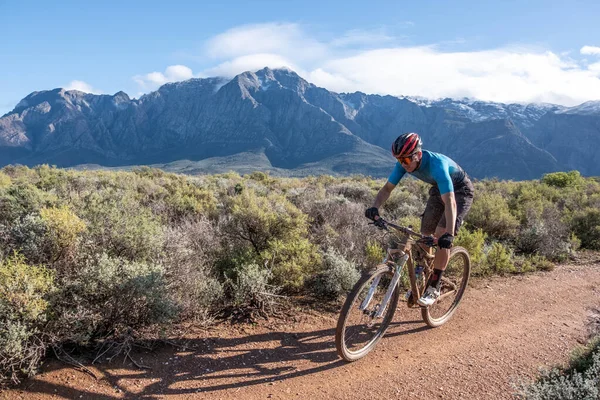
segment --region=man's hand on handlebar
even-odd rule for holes
[[[365,217],[373,221],[377,221],[378,220],[380,216],[379,215],[378,208],[374,207],[370,207],[372,208],[368,208],[365,212]]]

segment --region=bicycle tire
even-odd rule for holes
[[[432,310],[438,305],[437,303],[429,307],[422,307],[421,310],[423,319],[428,326],[433,327],[439,327],[448,321],[455,312],[463,296],[469,281],[471,264],[469,255],[466,249],[460,246],[456,246],[451,249],[447,270],[447,271],[451,268],[454,262],[461,258],[464,263],[460,285],[454,298],[447,311],[438,317],[434,316]]]
[[[354,310],[360,315],[366,313],[359,311],[360,302],[357,301],[366,289],[368,291],[372,281],[379,275],[383,277],[389,277],[390,281],[394,273],[394,269],[388,265],[384,264],[380,264],[368,273],[364,274],[355,285],[349,294],[342,308],[338,321],[336,329],[335,341],[338,355],[348,362],[352,362],[362,358],[372,351],[383,336],[389,325],[392,319],[398,304],[400,293],[398,289],[398,283],[391,297],[384,316],[379,325],[376,329],[369,328],[373,333],[373,337],[369,339],[366,345],[356,350],[349,349],[347,341],[348,339],[347,331],[349,320],[350,312]],[[386,289],[379,292],[379,294],[384,293]]]

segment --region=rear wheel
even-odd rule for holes
[[[467,250],[462,247],[456,246],[451,249],[448,265],[442,277],[442,281],[440,289],[440,298],[432,306],[421,309],[423,320],[431,327],[437,327],[448,321],[452,316],[456,310],[462,298],[467,286],[470,274],[471,263]]]
[[[375,315],[380,308],[385,295],[391,283],[394,273],[394,269],[387,265],[381,264],[372,271],[362,276],[348,296],[344,304],[338,320],[336,331],[336,345],[338,354],[347,361],[355,361],[363,357],[373,349],[384,334],[392,319],[399,300],[398,283],[389,301],[382,317],[376,318]],[[370,300],[365,301],[373,285],[372,296]]]

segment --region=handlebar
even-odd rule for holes
[[[390,230],[387,228],[392,228],[396,230],[415,237],[420,238],[416,241],[418,242],[424,243],[432,247],[432,245],[425,242],[431,242],[434,240],[432,236],[426,236],[414,231],[407,227],[403,227],[387,221],[380,217],[381,216],[376,216],[376,219],[371,223],[381,229]]]

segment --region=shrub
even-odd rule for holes
[[[281,195],[274,193],[270,193],[265,196],[257,196],[253,190],[249,189],[230,200],[229,208],[230,218],[225,227],[229,237],[250,247],[254,252],[255,262],[261,264],[268,262],[273,272],[273,279],[279,284],[290,290],[298,290],[302,285],[305,277],[316,269],[320,262],[320,256],[315,246],[307,240],[308,229],[307,216]]]
[[[5,188],[0,188],[0,223],[9,223],[28,214],[37,214],[41,208],[45,206],[52,206],[57,204],[58,200],[55,195],[45,192],[28,183],[18,183]]]
[[[384,219],[397,220],[409,217],[420,220],[419,216],[425,208],[425,202],[416,194],[407,190],[401,186],[397,186],[383,206]],[[370,202],[371,204],[375,196],[372,196]]]
[[[365,267],[369,267],[374,266],[382,262],[385,256],[385,251],[379,242],[372,240],[368,240],[365,247]]]
[[[58,208],[54,207],[50,208],[42,208],[40,211],[40,216],[46,227],[47,234],[54,248],[54,253],[60,256],[64,250],[74,247],[80,234],[85,230],[86,224],[66,206]]]
[[[587,208],[577,213],[573,218],[573,230],[575,234],[581,241],[581,246],[584,248],[596,250],[600,250],[600,210],[595,208]]]
[[[48,318],[49,308],[47,297],[54,289],[53,274],[46,268],[26,264],[23,256],[16,254],[11,257],[0,261],[0,387],[10,381],[17,383],[21,373],[28,375],[34,374],[41,359],[45,352],[45,339],[43,335],[43,327]]]
[[[144,261],[157,258],[164,241],[162,225],[159,220],[148,208],[141,205],[132,193],[115,192],[111,190],[101,190],[87,195],[83,202],[82,215],[88,226],[86,234],[87,238],[94,242],[96,246],[112,256],[123,257],[132,260]]]
[[[516,230],[519,225],[518,220],[510,213],[508,205],[506,201],[501,195],[493,193],[482,193],[476,197],[469,213],[467,216],[466,221],[476,229],[482,229],[486,234],[499,239],[506,239],[514,237]]]
[[[364,206],[353,202],[341,196],[323,199],[305,199],[303,211],[311,217],[310,232],[312,242],[318,244],[322,251],[332,248],[343,254],[346,258],[354,260],[358,265],[366,265],[364,250],[368,240],[378,234],[378,230],[368,224],[368,220],[364,216]]]
[[[575,170],[568,172],[558,172],[546,174],[542,177],[541,182],[548,185],[560,188],[575,187],[581,186],[584,182],[584,178],[581,177],[580,172]]]
[[[248,177],[249,179],[254,180],[259,182],[263,182],[268,183],[270,178],[268,174],[260,171],[255,171],[248,175]]]
[[[363,204],[368,204],[373,202],[375,195],[369,186],[359,182],[354,182],[350,181],[331,186],[327,188],[326,192],[330,195],[336,196],[340,195],[352,201],[357,202]]]
[[[316,270],[321,260],[318,251],[318,247],[311,243],[308,239],[299,237],[295,240],[288,240],[275,239],[271,241],[268,249],[263,252],[263,256],[271,267],[273,281],[276,285],[280,285],[290,290],[298,290],[303,286],[305,279],[313,274]]]
[[[7,175],[1,171],[0,172],[0,188],[7,187],[11,185],[12,183],[11,178]]]
[[[554,269],[554,264],[550,261],[544,257],[539,255],[530,255],[526,256],[521,256],[515,257],[514,262],[515,268],[515,272],[521,273],[525,273],[532,272],[538,270],[549,271]]]
[[[543,372],[541,377],[535,382],[530,384],[524,383],[517,385],[517,394],[519,398],[534,400],[547,400],[554,399],[577,400],[592,400],[600,398],[600,336],[592,340],[587,346],[576,348],[573,352],[569,366],[563,370],[555,368],[547,372]]]
[[[54,300],[58,318],[52,329],[61,341],[71,341],[86,345],[93,339],[103,338],[155,324],[169,321],[176,317],[176,311],[167,289],[163,266],[141,262],[132,262],[122,258],[115,258],[103,253],[97,259],[90,259],[76,277],[65,277],[60,291]]]
[[[477,266],[483,262],[485,255],[483,251],[487,235],[482,229],[478,229],[472,232],[471,232],[465,227],[461,227],[454,243],[455,245],[464,247],[468,251],[472,265]]]
[[[511,259],[511,254],[509,250],[505,246],[500,243],[496,242],[495,244],[494,242],[486,255],[485,265],[485,269],[494,273],[500,274],[511,273],[516,272],[516,269]]]
[[[47,263],[51,258],[50,250],[51,244],[47,235],[47,228],[43,220],[37,215],[29,214],[20,219],[16,219],[12,224],[4,225],[0,225],[0,242],[8,253],[18,252],[24,256],[29,263]]]
[[[519,220],[522,225],[525,225],[532,216],[536,218],[541,218],[542,214],[546,208],[554,206],[559,200],[564,192],[554,187],[541,184],[535,182],[527,181],[517,183],[513,191],[509,200],[509,207],[512,214]]]
[[[407,215],[409,216],[405,216],[398,219],[398,224],[402,226],[411,227],[411,229],[417,232],[420,232],[422,218],[416,215]]]
[[[535,211],[529,209],[526,213],[526,225],[521,230],[515,241],[516,246],[519,251],[528,254],[539,254],[547,258],[555,260],[561,260],[565,258],[570,250],[570,243],[569,230],[566,224],[562,222],[560,213],[556,207],[551,204],[544,209],[541,215],[538,216]]]
[[[340,254],[333,250],[329,250],[324,254],[323,261],[324,261],[323,272],[317,278],[313,288],[318,295],[331,298],[336,298],[350,291],[361,276],[355,265],[347,260]]]
[[[211,312],[223,298],[224,290],[222,285],[212,271],[219,251],[218,228],[205,217],[195,220],[184,220],[179,225],[166,229],[165,238],[163,264],[165,268],[165,277],[172,297],[180,311],[180,318],[185,319],[193,319],[199,322],[205,323],[210,321]]]
[[[535,255],[531,255],[533,256],[528,257],[532,264],[535,269],[538,270],[549,271],[554,269],[554,263],[542,256]]]
[[[268,269],[262,268],[257,264],[249,264],[241,267],[235,280],[228,280],[229,295],[236,314],[241,314],[241,318],[252,317],[257,313],[262,316],[267,316],[274,311],[277,303],[277,294],[280,289],[276,286],[269,284],[271,277],[271,273]]]
[[[195,216],[212,212],[216,209],[216,199],[210,191],[195,185],[184,178],[179,178],[172,181],[167,187],[169,195],[164,199],[174,218],[181,218],[187,216]]]
[[[577,237],[575,233],[571,233],[570,237],[569,238],[569,244],[570,250],[572,253],[575,252],[580,249],[581,245],[581,240]]]

